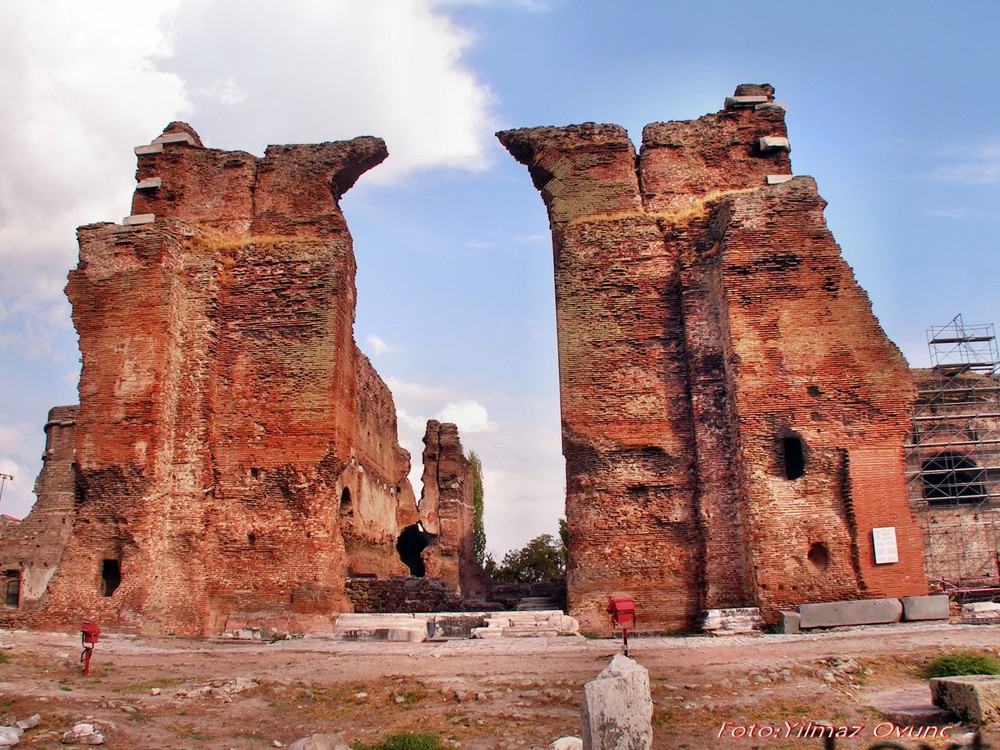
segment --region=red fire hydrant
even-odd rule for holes
[[[617,627],[621,629],[623,633],[624,656],[629,656],[628,633],[628,629],[635,627],[635,604],[633,598],[613,598],[606,611],[611,614],[613,630]]]
[[[84,620],[82,625],[81,634],[83,650],[81,657],[81,661],[83,664],[83,675],[89,675],[91,657],[101,631],[94,621]]]

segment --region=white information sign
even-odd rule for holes
[[[882,527],[872,529],[875,563],[880,564],[895,563],[899,561],[895,530],[895,527]]]

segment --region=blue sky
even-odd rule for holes
[[[76,259],[75,226],[126,216],[135,179],[132,146],[148,142],[173,118],[191,122],[208,146],[261,153],[267,143],[318,142],[371,134],[386,138],[391,157],[357,183],[341,202],[355,240],[359,270],[356,339],[394,391],[402,438],[418,465],[423,421],[432,416],[459,422],[464,445],[480,453],[487,473],[487,545],[499,554],[542,532],[554,533],[562,511],[564,468],[560,452],[551,247],[544,207],[526,172],[495,142],[494,130],[595,121],[623,124],[637,142],[647,122],[692,118],[717,110],[739,82],[771,83],[786,104],[794,173],[814,176],[828,205],[828,222],[886,330],[914,366],[927,365],[925,330],[961,312],[968,323],[1000,320],[998,234],[1000,185],[1000,6],[994,2],[603,2],[555,0],[291,0],[279,4],[230,0],[109,0],[24,3],[0,0],[0,359],[0,471],[17,476],[4,489],[0,511],[22,516],[31,506],[48,407],[76,401],[79,355],[62,288]]]

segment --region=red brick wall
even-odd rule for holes
[[[638,163],[624,130],[607,124],[507,131],[498,135],[513,156],[526,165],[548,208],[553,237],[564,451],[567,463],[567,517],[570,533],[568,580],[570,610],[587,630],[608,632],[605,608],[611,595],[634,595],[644,628],[689,629],[702,608],[759,605],[772,621],[780,608],[811,601],[914,593],[924,585],[909,562],[869,569],[861,559],[867,525],[884,517],[897,522],[909,556],[919,542],[898,481],[880,484],[880,505],[858,512],[872,494],[849,482],[849,452],[867,443],[901,447],[914,391],[901,353],[886,338],[821,218],[824,203],[808,178],[770,187],[766,176],[791,174],[787,150],[761,148],[761,137],[785,137],[784,114],[768,86],[742,86],[738,93],[766,96],[762,106],[730,109],[692,121],[647,125]],[[805,444],[805,475],[792,481],[783,477],[782,439],[795,436]],[[883,468],[902,481],[898,455]]]
[[[136,226],[96,225],[80,229],[80,263],[67,286],[83,356],[76,444],[80,499],[66,552],[36,618],[44,625],[73,628],[86,615],[106,626],[190,634],[218,633],[231,612],[334,612],[350,606],[343,592],[348,567],[383,576],[405,572],[394,546],[401,528],[417,519],[414,498],[408,482],[409,458],[397,443],[395,410],[390,393],[353,342],[355,264],[351,240],[336,200],[361,174],[386,156],[383,143],[370,137],[342,143],[270,148],[264,158],[203,148],[189,127],[175,122],[167,131],[192,134],[196,144],[166,143],[162,152],[139,156],[138,179],[161,178],[159,188],[136,191],[133,212],[155,214],[155,223]],[[104,559],[120,563],[122,584],[112,596],[102,596],[101,571]],[[340,516],[340,500],[345,487],[353,499],[350,521]]]

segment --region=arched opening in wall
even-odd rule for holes
[[[921,476],[923,481],[924,497],[931,504],[977,503],[987,498],[985,487],[983,483],[984,472],[970,457],[952,452],[942,452],[929,459],[922,464]]]
[[[105,559],[102,565],[102,595],[109,598],[121,584],[121,573],[119,561],[112,559]]]
[[[353,518],[354,512],[352,498],[349,488],[345,487],[342,491],[340,499],[339,512],[341,519],[348,519]]]
[[[802,439],[796,436],[788,436],[781,439],[781,454],[784,475],[787,480],[794,480],[799,478],[804,475],[805,462],[804,449]]]
[[[811,545],[807,554],[808,561],[819,571],[826,571],[829,565],[829,551],[825,544],[820,542],[816,542]]]
[[[16,570],[10,570],[5,572],[5,605],[11,607],[19,607],[20,599],[20,573]]]
[[[424,577],[426,571],[424,562],[422,558],[422,552],[428,545],[427,537],[418,524],[405,527],[397,540],[396,548],[401,560],[409,569],[412,576],[419,577]]]

